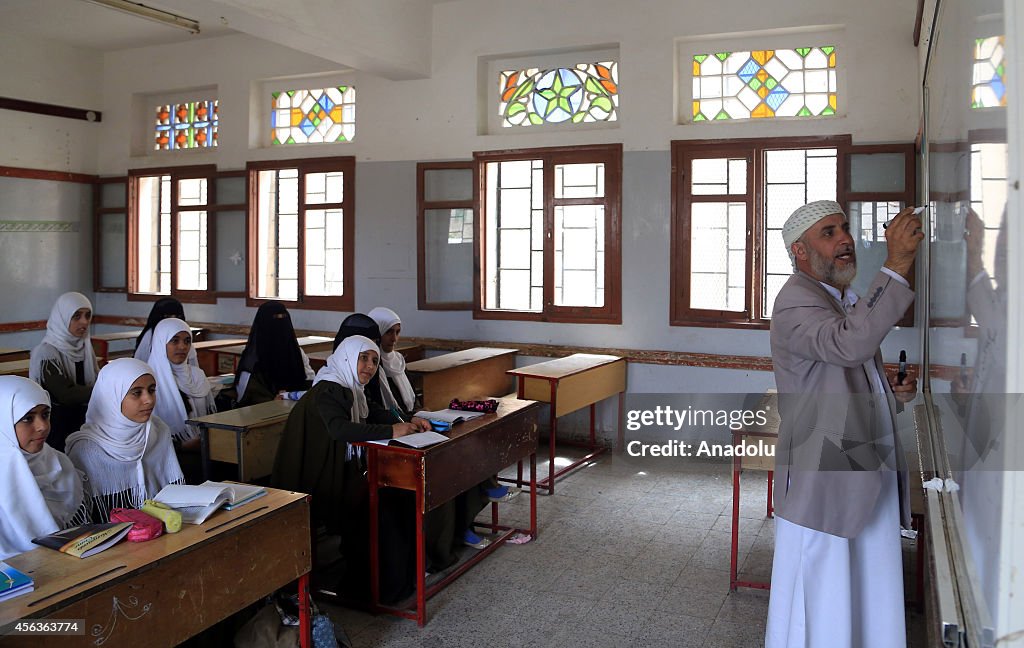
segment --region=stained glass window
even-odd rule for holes
[[[692,113],[694,122],[756,118],[833,116],[837,112],[836,48],[831,46],[770,50],[723,52],[694,55],[693,60],[693,96]]]
[[[975,39],[972,86],[971,107],[975,109],[993,107],[1006,106],[1005,69],[1005,62],[1004,55],[1005,49],[1004,36],[995,36]]]
[[[355,125],[355,88],[351,86],[338,86],[328,88],[284,91],[272,93],[271,127],[271,141],[272,145],[344,142],[353,140]]]
[[[163,105],[156,106],[155,117],[155,131],[154,150],[172,150],[217,147],[218,127],[218,100],[214,99]]]
[[[533,68],[502,71],[499,76],[499,113],[503,127],[534,126],[543,124],[605,122],[616,121],[619,100],[617,62],[579,63],[575,66],[545,69]]]

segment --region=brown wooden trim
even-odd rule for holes
[[[422,346],[426,349],[451,352],[477,347],[500,348],[515,348],[521,357],[559,358],[576,353],[583,353],[620,356],[632,363],[641,364],[739,370],[744,371],[773,371],[771,357],[699,353],[695,352],[541,344],[522,342],[494,341],[416,337],[402,337],[403,342]],[[246,335],[251,327],[245,325],[190,321],[191,326],[204,329],[210,334],[237,335]],[[145,326],[146,316],[125,316],[95,315],[92,323],[133,327]],[[45,329],[45,321],[0,324],[0,333]],[[931,377],[948,380],[956,377],[961,369],[957,366],[943,365],[931,365]],[[308,329],[295,329],[298,336],[314,335],[331,337],[337,332]],[[37,328],[19,328],[9,332],[4,328],[20,324],[38,324]],[[884,363],[886,374],[894,374],[898,368],[897,363]],[[916,375],[920,368],[919,364],[907,364],[911,374]]]
[[[298,266],[299,295],[297,300],[285,302],[288,308],[350,312],[354,311],[355,277],[355,215],[356,207],[355,184],[355,172],[356,164],[354,155],[322,158],[307,158],[287,160],[253,161],[247,163],[245,173],[247,188],[246,224],[247,266],[246,305],[257,307],[269,299],[255,296],[258,280],[258,247],[253,235],[257,228],[258,220],[258,172],[263,171],[290,168],[298,169],[298,229],[299,233]],[[305,294],[305,248],[304,241],[306,209],[341,209],[343,221],[342,233],[344,290],[341,296],[314,296]],[[343,171],[343,202],[307,205],[305,201],[305,176],[309,173],[319,173],[329,171]]]
[[[31,101],[7,97],[0,97],[0,109],[59,117],[64,118],[81,120],[89,122],[102,122],[102,111],[92,110]]]
[[[474,230],[475,232],[479,216],[476,211],[473,197],[475,184],[471,178],[471,199],[459,201],[428,201],[425,197],[425,175],[427,171],[448,169],[469,170],[474,178],[477,165],[472,160],[453,162],[430,162],[417,164],[417,294],[418,310],[473,310],[473,302],[430,302],[427,297],[426,284],[426,238],[425,233],[426,221],[425,212],[429,209],[471,209],[474,213]]]
[[[968,131],[968,144],[993,143],[1008,143],[1008,138],[1007,129],[1003,128],[987,128],[983,129],[974,129]]]
[[[94,292],[101,293],[127,293],[127,287],[100,287],[94,289]]]
[[[47,325],[47,320],[36,320],[34,321],[23,321],[0,323],[0,334],[21,332],[39,330],[45,330]]]
[[[951,142],[928,142],[928,151],[931,153],[943,153],[966,152],[970,150],[969,146],[969,142],[963,141],[955,141]]]
[[[26,168],[4,166],[0,166],[0,177],[21,178],[25,179],[44,180],[88,184],[92,184],[98,181],[98,176],[86,174]]]
[[[476,229],[478,236],[474,252],[474,318],[577,323],[621,324],[621,275],[622,271],[621,250],[622,231],[621,206],[622,144],[617,144],[474,152],[474,158],[477,189],[475,199]],[[480,169],[484,164],[518,159],[539,159],[544,161],[544,248],[543,303],[541,313],[483,310],[485,284],[482,269],[486,247],[482,196],[486,196],[485,175]],[[554,208],[558,204],[601,204],[605,207],[604,306],[595,308],[558,306],[554,304],[554,247],[551,237],[554,227]],[[604,198],[579,201],[571,199],[554,199],[553,187],[554,167],[559,164],[583,163],[600,162],[605,165]]]

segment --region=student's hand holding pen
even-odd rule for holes
[[[399,422],[392,425],[393,435],[392,433],[392,438],[398,438],[421,431],[414,423],[406,422]]]

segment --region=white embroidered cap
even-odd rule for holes
[[[796,261],[792,249],[792,244],[798,240],[806,231],[821,219],[834,214],[842,214],[845,218],[846,214],[838,202],[827,200],[819,200],[807,204],[796,209],[783,225],[782,234],[786,249],[795,270],[796,270]]]

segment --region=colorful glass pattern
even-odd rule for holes
[[[499,113],[503,127],[534,126],[543,124],[605,122],[616,121],[619,100],[617,62],[607,61],[550,69],[533,68],[503,71],[499,74]]]
[[[1006,106],[1005,66],[1005,47],[1004,36],[995,36],[986,38],[979,38],[975,40],[972,82],[971,108],[975,109]]]
[[[272,145],[344,142],[353,140],[355,127],[355,88],[351,86],[338,86],[329,88],[294,90],[272,93],[271,128],[271,141]]]
[[[154,150],[172,150],[216,147],[218,126],[218,99],[162,105],[156,107]]]
[[[694,55],[692,64],[693,86],[692,116],[694,122],[756,118],[834,116],[837,110],[836,48],[831,46],[769,50],[725,52]]]

